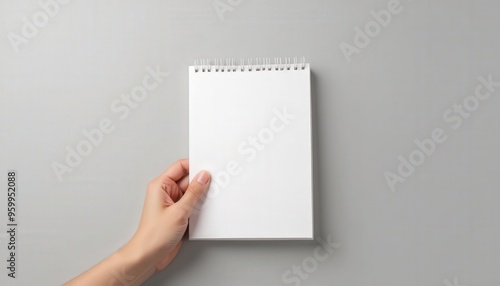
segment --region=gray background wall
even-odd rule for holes
[[[1,266],[0,285],[54,285],[67,281],[115,251],[129,239],[138,224],[146,184],[178,158],[188,157],[188,66],[198,58],[226,57],[231,58],[305,56],[312,66],[315,131],[316,224],[318,237],[341,244],[326,260],[313,262],[317,242],[186,242],[174,262],[165,271],[148,281],[146,285],[449,285],[477,286],[500,285],[500,249],[499,194],[500,87],[496,86],[488,100],[473,100],[480,76],[500,81],[499,48],[500,4],[496,1],[418,1],[402,0],[390,22],[349,60],[339,47],[342,43],[354,45],[357,27],[363,30],[375,18],[369,11],[387,10],[393,1],[301,1],[295,0],[259,1],[81,1],[73,0],[66,4],[15,51],[9,39],[13,33],[22,36],[23,16],[30,20],[42,10],[37,1],[0,1],[0,156],[1,184],[5,186],[7,169],[19,170],[18,204],[18,280],[8,279],[6,269]],[[85,138],[81,131],[95,128],[104,117],[113,122],[115,129],[59,183],[51,164],[64,161],[66,146],[74,147]],[[440,128],[446,138],[393,192],[384,178],[384,172],[398,173],[399,155],[407,159],[418,148],[414,141],[428,139],[435,128]],[[148,66],[170,73],[124,120],[110,109],[112,103],[141,83]],[[456,121],[442,119],[446,111],[465,101],[473,110],[456,130]],[[282,277],[294,265],[304,265],[311,273],[299,282],[286,284]],[[1,228],[6,226],[6,195],[2,190],[0,210]],[[5,229],[0,236],[1,261],[7,259]],[[231,9],[218,16],[213,3],[231,5]]]

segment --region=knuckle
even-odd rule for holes
[[[190,185],[188,188],[187,192],[188,192],[198,200],[202,198],[203,196],[204,190],[201,188],[194,186]]]
[[[148,189],[152,189],[156,187],[157,187],[158,183],[158,179],[156,178],[154,179],[148,183]]]
[[[150,182],[149,184],[148,182],[147,188],[147,192],[152,192],[155,188],[155,184],[152,183],[154,182]]]

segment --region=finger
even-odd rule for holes
[[[188,159],[182,159],[177,161],[161,174],[158,178],[162,182],[169,179],[176,181],[180,179],[189,173],[189,163]]]
[[[167,178],[162,184],[162,188],[164,193],[167,198],[166,202],[169,201],[177,202],[182,196],[184,192],[181,190],[177,183]],[[167,204],[168,207],[172,204]],[[170,200],[167,199],[170,198]]]
[[[189,183],[189,176],[185,175],[187,176],[185,176],[179,180],[178,179],[177,183],[182,192],[184,193],[188,187]]]
[[[186,210],[190,213],[199,200],[203,198],[208,187],[210,182],[211,176],[207,171],[201,171],[196,175],[187,188],[187,189],[183,196],[177,203],[179,204]]]

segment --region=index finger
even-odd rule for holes
[[[173,180],[175,182],[187,175],[189,172],[189,160],[187,159],[182,159],[177,161],[161,174],[158,178],[162,181],[169,179]]]

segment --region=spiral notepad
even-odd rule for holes
[[[311,122],[310,65],[303,59],[280,58],[272,60],[265,58],[252,61],[216,60],[201,60],[189,67],[189,153],[191,178],[202,169],[208,170],[213,177],[205,199],[196,208],[189,222],[189,235],[191,240],[212,239],[246,239],[250,240],[273,239],[313,239],[313,230]]]

